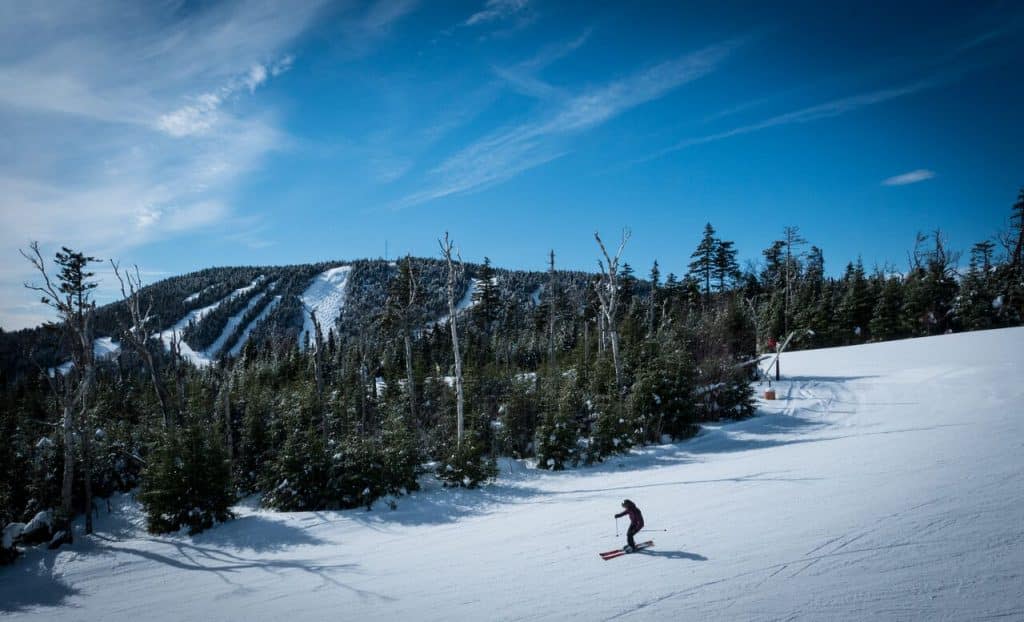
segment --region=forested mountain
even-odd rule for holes
[[[144,285],[124,270],[125,300],[96,309],[90,302],[92,258],[65,248],[57,256],[58,272],[40,286],[61,322],[47,328],[0,334],[0,436],[0,522],[25,521],[54,509],[54,546],[71,537],[61,525],[111,491],[138,487],[153,531],[201,530],[230,516],[229,507],[240,494],[260,493],[264,505],[284,510],[371,506],[381,497],[413,491],[426,469],[452,486],[476,486],[491,477],[498,454],[528,459],[539,468],[557,469],[596,462],[636,445],[688,437],[705,421],[752,415],[752,359],[790,337],[794,348],[847,344],[1019,324],[1024,316],[1024,191],[1012,212],[1012,228],[999,240],[976,243],[965,267],[939,232],[917,238],[905,270],[848,262],[841,278],[827,276],[824,252],[789,227],[763,251],[760,265],[740,270],[733,242],[720,238],[710,222],[683,275],[663,274],[657,262],[643,279],[622,259],[631,244],[625,231],[616,251],[597,238],[600,273],[556,271],[553,252],[548,272],[513,271],[451,257],[345,261],[291,266],[213,268]],[[50,264],[36,253],[37,268]]]

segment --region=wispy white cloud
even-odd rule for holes
[[[933,171],[925,169],[918,169],[904,174],[891,177],[883,181],[881,185],[890,186],[900,186],[922,182],[933,178],[937,175]]]
[[[572,137],[601,125],[624,112],[642,104],[659,98],[682,85],[712,73],[740,43],[726,42],[650,67],[626,77],[563,99],[531,121],[492,132],[459,151],[430,171],[428,187],[406,196],[395,204],[396,208],[407,207],[446,196],[478,190],[506,180],[563,156],[571,150],[567,142]]]
[[[787,125],[808,123],[819,120],[837,117],[862,108],[879,104],[902,97],[908,96],[941,84],[940,80],[923,80],[894,88],[878,90],[837,99],[771,117],[755,123],[739,126],[726,131],[683,140],[667,148],[661,150],[644,159],[649,160],[688,147],[717,141],[770,128]]]
[[[62,4],[0,5],[0,126],[12,129],[0,143],[0,284],[4,302],[0,307],[0,326],[22,326],[27,315],[12,309],[26,299],[19,282],[31,276],[16,250],[37,239],[45,249],[64,243],[103,257],[124,256],[131,248],[170,237],[211,231],[236,217],[228,197],[242,175],[260,165],[267,153],[288,144],[288,137],[278,129],[273,111],[257,105],[256,92],[289,68],[294,60],[285,51],[318,15],[320,1],[280,6],[256,0],[236,0],[200,7],[104,0],[91,3],[88,11],[70,11]]]
[[[528,7],[529,0],[488,0],[481,10],[471,15],[463,24],[467,26],[471,26],[503,20],[518,14]]]
[[[246,92],[251,95],[272,76],[277,77],[286,71],[291,66],[291,57],[289,56],[268,65],[258,63],[254,64],[244,73],[230,79],[216,90],[204,93],[190,98],[192,102],[160,116],[155,123],[157,129],[171,136],[178,137],[205,134],[212,130],[221,118],[220,108]]]
[[[535,56],[517,64],[505,67],[493,66],[492,71],[508,86],[521,94],[540,99],[548,99],[568,96],[567,92],[563,89],[548,83],[541,79],[538,74],[550,65],[574,52],[584,45],[590,38],[592,30],[588,29],[574,39],[558,44],[547,46],[541,49]]]
[[[380,42],[392,33],[394,27],[398,22],[412,13],[419,7],[419,0],[374,0],[363,6],[350,6],[338,25],[339,35],[336,42],[352,57],[361,57],[376,49]]]

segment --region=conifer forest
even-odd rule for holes
[[[865,266],[858,258],[833,258],[790,225],[765,245],[759,262],[741,266],[729,234],[707,223],[688,265],[631,266],[630,247],[644,244],[627,230],[594,236],[594,272],[560,270],[556,248],[545,259],[548,271],[526,272],[493,266],[487,257],[467,262],[459,255],[457,235],[442,234],[437,256],[353,260],[310,265],[213,268],[146,284],[135,268],[90,256],[87,249],[22,249],[37,278],[27,284],[52,311],[52,324],[0,335],[0,525],[29,521],[41,512],[52,511],[54,528],[41,536],[55,548],[71,539],[68,521],[84,514],[88,534],[94,509],[115,491],[137,490],[151,532],[200,531],[231,518],[231,505],[254,494],[264,507],[279,510],[382,509],[416,490],[421,477],[432,474],[451,487],[482,487],[495,475],[497,457],[520,458],[539,469],[584,468],[639,445],[665,443],[697,434],[702,423],[750,417],[760,382],[754,362],[782,347],[806,349],[1019,325],[1024,315],[1024,189],[1010,208],[1008,229],[967,249],[952,249],[938,229],[909,240],[905,266]],[[101,307],[93,302],[97,267],[116,269],[121,300]]]

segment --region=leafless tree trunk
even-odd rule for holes
[[[411,419],[414,425],[419,426],[417,415],[417,399],[414,378],[412,343],[412,314],[416,301],[418,290],[417,280],[412,268],[411,257],[407,256],[406,259],[409,278],[409,288],[407,302],[403,311],[402,316],[407,388]]]
[[[619,338],[616,317],[619,300],[619,288],[618,265],[624,248],[630,237],[629,229],[623,229],[621,241],[616,253],[613,258],[608,252],[598,233],[594,233],[597,242],[604,257],[604,261],[598,259],[598,264],[601,271],[601,277],[596,286],[602,314],[611,346],[617,386],[621,389],[623,381],[622,376],[622,365],[619,349]]]
[[[414,378],[411,329],[407,326],[405,330],[404,339],[404,343],[407,391],[409,402],[411,420],[413,424],[418,426],[416,399],[416,394]]]
[[[442,255],[446,261],[448,270],[447,287],[449,314],[449,323],[451,332],[456,376],[455,380],[457,403],[457,446],[460,447],[463,436],[464,418],[464,402],[462,368],[461,356],[458,339],[456,307],[455,298],[455,287],[457,276],[463,269],[461,257],[453,258],[454,247],[453,243],[449,238],[449,233],[445,232],[444,240],[439,240]]]
[[[77,410],[81,419],[85,473],[85,493],[87,505],[86,532],[92,533],[91,508],[91,487],[88,409],[95,382],[95,368],[93,344],[93,327],[95,306],[89,299],[89,291],[96,285],[86,280],[94,274],[88,272],[88,264],[98,260],[66,249],[57,255],[58,262],[66,270],[77,271],[77,277],[68,278],[61,274],[59,283],[55,283],[49,276],[37,242],[31,242],[30,253],[20,251],[42,278],[43,284],[24,283],[26,288],[41,294],[41,301],[56,312],[70,341],[73,367],[64,378],[64,396],[62,402],[62,428],[64,444],[64,462],[61,507],[61,529],[65,530],[64,542],[71,542],[73,538],[71,524],[72,508],[72,494],[75,462],[74,447],[75,415]]]
[[[173,332],[169,344],[173,376],[175,380],[177,401],[177,416],[175,424],[180,425],[184,418],[186,407],[186,396],[185,377],[186,371],[183,364],[180,345],[183,338],[177,332]]]
[[[64,450],[64,457],[61,504],[61,515],[69,521],[67,526],[69,530],[67,538],[70,542],[70,518],[72,514],[72,489],[74,477],[74,410],[75,402],[70,381],[65,383],[65,396],[63,402],[62,427]]]
[[[114,272],[119,281],[123,300],[128,308],[131,325],[123,331],[123,342],[139,355],[146,367],[159,403],[165,430],[171,426],[171,421],[167,403],[166,390],[157,371],[154,357],[148,346],[151,335],[148,325],[152,308],[151,304],[142,313],[141,287],[141,278],[137,265],[134,276],[127,270],[123,277],[116,262],[111,261]]]
[[[221,385],[221,390],[223,397],[223,413],[225,429],[225,441],[227,446],[228,458],[233,463],[235,458],[234,451],[234,430],[231,409],[231,393],[233,376],[230,362],[226,362],[223,372],[223,377]]]
[[[80,419],[82,423],[81,438],[86,520],[85,521],[85,534],[93,534],[92,491],[92,460],[91,441],[93,430],[90,415],[91,410],[89,402],[95,385],[95,356],[93,344],[94,338],[94,328],[95,304],[93,303],[84,315],[80,335],[80,345],[81,351],[79,357],[82,364],[83,376],[79,401],[81,412]]]
[[[555,281],[556,277],[555,268],[555,254],[552,248],[549,257],[548,305],[549,309],[548,326],[548,354],[550,373],[554,373],[555,365],[555,318],[556,314]]]
[[[590,322],[584,318],[584,361],[589,363],[590,357],[589,328]]]
[[[788,321],[790,313],[792,278],[793,246],[799,246],[806,244],[806,240],[799,235],[799,227],[795,226],[785,226],[784,233],[786,249],[786,283],[784,301],[784,333],[788,335],[789,329]]]
[[[314,376],[316,391],[316,408],[321,421],[322,434],[325,441],[327,437],[328,429],[327,417],[323,408],[323,391],[324,387],[323,372],[323,347],[324,343],[322,329],[313,309],[306,308],[314,328],[313,358]]]

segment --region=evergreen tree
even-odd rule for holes
[[[705,301],[709,300],[711,291],[711,281],[715,273],[716,259],[718,255],[719,241],[715,236],[715,231],[710,222],[705,227],[701,241],[691,256],[692,261],[689,265],[689,275],[703,284],[703,290]]]
[[[888,340],[898,338],[904,335],[905,331],[903,324],[901,311],[903,304],[902,296],[903,292],[900,279],[894,276],[882,279],[883,283],[880,289],[878,298],[869,325],[872,338],[876,340]]]
[[[866,340],[868,336],[869,326],[875,304],[865,274],[861,260],[858,258],[857,262],[848,264],[843,282],[845,292],[839,310],[842,329],[848,336],[847,343]]]
[[[579,423],[587,417],[587,409],[582,392],[576,381],[563,384],[555,407],[544,414],[536,429],[534,444],[536,449],[536,462],[538,468],[550,470],[562,470],[569,466],[580,464]]]
[[[639,370],[630,395],[630,406],[633,418],[640,423],[643,431],[642,440],[646,442],[661,442],[664,435],[676,439],[692,436],[696,431],[696,416],[693,406],[693,389],[696,378],[696,371],[689,359],[688,353],[682,349],[663,349],[652,341],[646,345],[648,350],[657,350]]]
[[[655,260],[649,274],[649,279],[651,286],[651,293],[648,301],[647,336],[653,336],[655,331],[658,311],[659,306],[663,297],[661,292],[660,275],[660,270],[657,260]]]
[[[1024,188],[1020,188],[1018,198],[1012,209],[1011,220],[1011,226],[1009,239],[1010,257],[1010,265],[1020,271],[1024,271]]]
[[[957,256],[946,249],[944,239],[940,231],[936,231],[932,237],[933,249],[929,251],[920,251],[920,244],[928,238],[919,235],[914,254],[914,263],[906,281],[904,309],[916,334],[920,335],[941,334],[951,328],[953,317],[953,305],[957,287],[955,272]]]
[[[719,241],[715,250],[714,263],[712,269],[712,277],[718,281],[718,291],[723,292],[739,277],[740,273],[739,266],[736,258],[737,252],[732,241]]]
[[[992,255],[995,245],[992,241],[984,241],[973,245],[968,273],[962,280],[954,304],[954,313],[961,326],[969,330],[985,329],[993,327],[998,320],[998,309],[992,304],[996,299],[993,277]]]
[[[474,304],[472,312],[484,332],[489,334],[493,324],[497,320],[501,306],[500,292],[497,283],[497,279],[489,258],[485,257],[483,263],[477,273],[477,285],[472,294],[472,300]]]
[[[234,500],[231,490],[230,468],[221,435],[212,427],[197,420],[181,429],[170,429],[162,432],[155,445],[143,474],[142,489],[139,497],[146,511],[148,530],[152,533],[169,533],[186,526],[191,534],[196,534],[232,517],[230,507]]]

